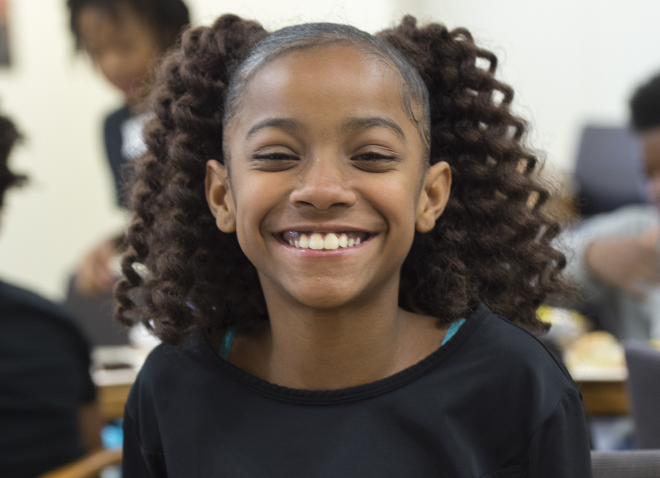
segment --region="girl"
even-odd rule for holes
[[[153,98],[156,117],[148,127],[148,152],[136,165],[137,182],[133,192],[134,217],[127,236],[129,248],[122,262],[125,276],[116,289],[118,319],[127,325],[140,320],[165,342],[151,354],[134,385],[125,410],[124,476],[358,477],[590,477],[589,446],[579,395],[566,371],[528,330],[542,330],[534,311],[548,293],[567,289],[559,275],[565,258],[549,246],[559,229],[541,210],[548,194],[535,177],[538,161],[520,144],[525,125],[508,111],[513,91],[493,78],[496,57],[474,45],[468,32],[431,24],[420,29],[410,16],[400,26],[373,36],[342,24],[302,24],[268,34],[260,25],[227,14],[210,27],[190,30],[162,67]],[[137,292],[146,305],[142,310],[133,301]]]
[[[142,105],[150,81],[151,71],[165,50],[173,46],[181,31],[189,22],[188,9],[182,0],[68,0],[71,30],[75,38],[77,48],[84,49],[100,73],[117,89],[121,91],[125,99],[124,105],[106,117],[104,124],[104,139],[107,157],[114,177],[117,199],[120,206],[127,206],[124,180],[122,172],[124,166],[142,153],[145,148],[142,138],[142,127],[148,116],[143,110]],[[116,279],[108,264],[124,236],[107,239],[90,251],[82,262],[76,274],[76,288],[87,296],[110,291]]]

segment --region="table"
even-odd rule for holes
[[[585,368],[571,371],[574,379],[582,395],[582,400],[586,415],[592,416],[622,416],[631,413],[626,385],[627,373],[624,368],[607,372]],[[104,421],[110,422],[123,417],[124,407],[132,384],[137,374],[137,367],[133,369],[105,371],[94,371],[94,380],[97,386],[98,399]]]
[[[125,404],[131,387],[134,382],[148,352],[125,346],[117,347],[97,347],[93,352],[93,362],[95,366],[92,372],[92,378],[96,386],[98,401],[103,421],[107,423],[123,417]]]
[[[625,380],[584,380],[575,382],[582,395],[582,400],[585,413],[589,416],[617,416],[628,415],[630,411],[629,400]]]
[[[115,384],[111,385],[107,385],[97,386],[97,395],[102,417],[104,422],[108,423],[123,417],[125,404],[132,384]]]

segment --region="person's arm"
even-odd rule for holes
[[[535,432],[530,441],[528,449],[529,478],[588,478],[592,476],[589,439],[583,410],[579,395],[576,390],[569,390],[555,407],[550,415]]]
[[[590,242],[585,249],[583,259],[585,268],[591,276],[609,286],[622,291],[640,300],[645,300],[649,287],[660,283],[660,250],[657,245],[660,235],[660,231],[656,229],[650,229],[638,237],[627,237],[599,238]]]
[[[582,289],[587,299],[598,299],[611,294],[613,289],[640,296],[639,283],[657,283],[660,276],[660,251],[655,247],[660,225],[660,217],[653,206],[631,206],[609,213],[596,216],[585,221],[578,229],[565,231],[559,240],[557,245],[565,252],[567,259],[566,275]]]
[[[75,287],[81,293],[85,295],[91,296],[110,291],[117,279],[110,268],[110,261],[118,251],[125,235],[121,234],[105,240],[89,251],[83,259],[76,272],[75,279]]]

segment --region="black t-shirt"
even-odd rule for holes
[[[95,389],[89,373],[90,357],[87,342],[73,320],[58,306],[28,291],[0,282],[0,478],[34,477],[77,458],[84,454],[80,441],[77,416],[80,406],[95,399]]]
[[[588,438],[579,394],[566,371],[535,337],[480,305],[451,340],[416,365],[379,381],[346,389],[326,391],[293,390],[265,382],[223,361],[199,334],[193,334],[179,347],[160,346],[149,356],[130,394],[125,413],[124,478],[145,477],[312,477],[317,478],[358,477],[362,478],[413,477],[509,477],[585,478],[591,476]]]

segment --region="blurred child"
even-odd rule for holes
[[[86,452],[100,446],[100,416],[95,398],[96,392],[90,376],[90,353],[88,344],[74,321],[61,308],[29,291],[0,281],[0,477],[32,478],[80,457]],[[2,207],[5,193],[10,187],[17,186],[26,181],[24,176],[14,174],[7,166],[9,154],[19,135],[12,122],[4,116],[0,116],[0,210]]]
[[[162,53],[175,43],[182,28],[189,23],[188,9],[181,0],[68,0],[71,29],[76,39],[77,48],[83,49],[103,76],[125,95],[126,104],[105,118],[104,137],[107,156],[114,177],[118,203],[125,207],[127,203],[124,193],[125,181],[122,175],[123,166],[143,153],[145,148],[142,136],[142,127],[149,115],[141,107],[151,81],[151,73]],[[108,265],[124,235],[105,240],[86,255],[76,274],[76,285],[81,292],[91,295],[110,290],[116,280]]]
[[[569,260],[567,271],[572,279],[583,289],[585,297],[592,303],[605,309],[608,313],[601,318],[601,326],[622,340],[660,338],[660,213],[658,209],[660,202],[660,75],[656,75],[638,88],[633,95],[630,102],[631,123],[640,142],[644,167],[648,180],[649,204],[636,204],[622,207],[612,212],[594,216],[583,222],[576,231],[568,231],[564,238],[567,247]]]

